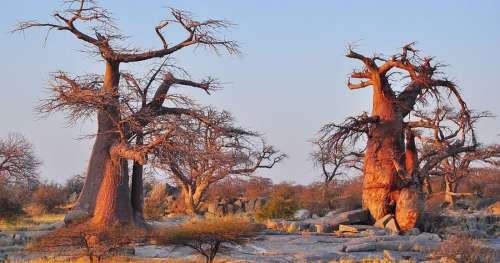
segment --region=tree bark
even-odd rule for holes
[[[446,203],[450,206],[454,206],[455,202],[454,193],[455,195],[457,191],[457,185],[454,181],[453,183],[452,180],[447,173],[444,177],[445,187],[445,203]]]
[[[395,158],[401,158],[403,152],[402,129],[402,118],[397,111],[392,94],[388,90],[391,88],[382,86],[387,81],[381,81],[382,84],[374,86],[372,117],[378,116],[380,120],[378,123],[374,123],[370,128],[369,135],[365,157],[363,193],[362,199],[363,207],[368,208],[373,219],[377,220],[391,212],[391,193],[398,188],[397,172],[393,162]]]
[[[129,224],[133,223],[133,218],[132,207],[129,196],[128,177],[128,166],[127,161],[122,159],[118,156],[110,154],[108,159],[105,162],[104,177],[101,186],[97,195],[97,200],[92,223],[98,226],[105,226],[119,224]]]
[[[418,169],[417,165],[418,163],[418,156],[416,147],[414,134],[409,130],[407,130],[406,135],[405,155],[406,175],[405,181],[407,180],[400,191],[396,203],[396,209],[395,214],[396,220],[401,230],[405,231],[416,227],[419,225],[424,206],[422,187],[417,177]]]
[[[131,198],[131,201],[134,217],[135,222],[140,225],[145,224],[143,209],[144,205],[143,180],[143,166],[136,162],[134,162],[132,170]]]
[[[120,120],[119,104],[117,96],[113,96],[109,104],[107,109],[99,110],[97,115],[97,133],[87,170],[87,174],[83,188],[76,205],[72,213],[82,212],[87,216],[93,217],[92,222],[100,224],[110,224],[118,222],[125,223],[132,223],[132,212],[128,182],[128,168],[127,161],[122,159],[118,156],[112,156],[111,150],[114,145],[119,143],[119,135],[116,122]],[[119,67],[119,63],[107,61],[106,66],[102,90],[110,94],[117,94],[120,76]]]

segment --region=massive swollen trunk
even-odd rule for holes
[[[97,115],[97,133],[87,170],[87,174],[82,192],[72,213],[83,212],[88,215],[93,217],[92,222],[99,224],[109,224],[117,222],[126,223],[132,223],[132,207],[130,201],[130,196],[128,182],[128,168],[127,161],[122,159],[118,156],[112,156],[110,148],[119,143],[119,136],[114,120],[120,120],[120,115],[117,97],[113,97],[106,110],[100,110]],[[119,63],[111,62],[107,62],[106,67],[103,87],[103,91],[115,94],[117,93],[120,75],[119,70]]]
[[[390,94],[388,87],[384,88],[377,85],[374,88],[372,117],[378,116],[379,121],[371,126],[369,133],[365,157],[363,195],[362,198],[363,207],[368,208],[372,217],[377,220],[392,212],[390,207],[394,204],[390,194],[399,187],[397,172],[393,161],[403,157],[402,118],[396,109],[392,94]]]
[[[424,205],[422,187],[417,177],[418,171],[418,158],[414,135],[412,131],[408,130],[406,134],[405,161],[406,170],[405,174],[407,183],[398,193],[396,201],[396,213],[395,211],[396,220],[401,230],[405,231],[415,227],[419,224],[421,215],[423,213]]]

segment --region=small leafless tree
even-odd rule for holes
[[[119,70],[122,63],[131,63],[171,57],[175,52],[187,47],[204,47],[217,52],[238,53],[238,46],[236,42],[218,36],[219,32],[231,26],[227,21],[211,19],[200,21],[195,20],[191,13],[175,9],[170,9],[171,17],[160,22],[153,30],[158,36],[161,47],[153,50],[143,50],[136,48],[124,48],[126,37],[120,33],[111,16],[109,11],[101,7],[93,0],[69,0],[64,2],[64,9],[53,13],[54,22],[25,21],[19,24],[14,31],[22,31],[32,28],[46,28],[49,33],[53,31],[67,32],[83,42],[91,53],[100,57],[105,65],[104,74],[78,76],[73,77],[63,72],[55,73],[52,85],[53,95],[42,105],[41,110],[47,112],[62,110],[68,111],[70,121],[97,116],[97,129],[94,145],[89,162],[85,184],[72,213],[76,215],[81,214],[93,215],[95,224],[131,223],[142,221],[142,173],[147,154],[169,136],[173,126],[168,124],[168,115],[193,114],[190,109],[166,106],[166,101],[175,101],[175,96],[169,95],[170,88],[175,85],[198,87],[208,91],[214,84],[213,78],[199,83],[175,77],[169,69],[153,70],[145,82],[141,82]],[[167,27],[177,26],[187,33],[186,39],[174,41],[163,34]],[[132,192],[129,188],[128,160],[134,161],[132,175]]]
[[[35,154],[32,145],[22,134],[13,133],[4,138],[0,138],[0,181],[6,183],[29,185],[38,182],[38,170],[41,162]]]
[[[192,249],[204,257],[206,263],[212,263],[219,251],[225,248],[224,245],[232,244],[233,245],[241,245],[249,242],[257,237],[261,230],[260,226],[245,219],[234,217],[226,217],[218,218],[215,217],[201,220],[196,219],[187,222],[179,226],[166,228],[153,235],[159,244],[166,245],[172,245],[188,247]]]
[[[193,214],[198,213],[201,205],[205,200],[207,192],[210,186],[225,178],[232,176],[250,175],[258,169],[271,168],[287,156],[262,141],[259,135],[254,132],[234,127],[233,118],[228,112],[220,112],[209,108],[204,111],[205,120],[198,118],[187,118],[180,116],[177,128],[181,130],[175,134],[179,136],[172,137],[167,149],[154,155],[158,157],[155,164],[167,171],[181,188],[187,212]],[[257,144],[261,142],[261,147]]]

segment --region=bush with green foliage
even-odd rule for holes
[[[280,218],[288,219],[292,219],[295,212],[300,208],[295,187],[289,184],[284,183],[275,186],[271,193],[269,199],[265,205],[257,210],[255,215],[258,220]]]

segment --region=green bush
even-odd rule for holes
[[[267,203],[261,208],[257,210],[255,215],[258,220],[280,218],[289,219],[293,219],[294,214],[299,208],[299,200],[298,200],[295,187],[289,184],[280,184],[275,187],[271,193],[270,197]]]

